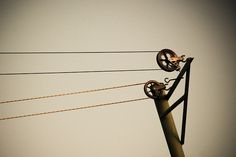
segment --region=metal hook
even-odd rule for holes
[[[177,78],[170,79],[167,77],[165,78],[164,79],[166,87],[167,86],[167,84],[168,86],[171,81],[175,81]],[[168,91],[171,87],[169,88],[164,89],[167,91]],[[184,77],[181,77],[182,80]]]

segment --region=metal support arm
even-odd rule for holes
[[[179,83],[185,73],[186,73],[185,82],[185,90],[183,96],[179,99],[172,105],[162,114],[161,118],[163,118],[167,115],[181,103],[184,102],[183,112],[182,123],[181,137],[181,141],[180,141],[182,145],[184,144],[185,140],[186,121],[187,115],[188,96],[189,88],[190,69],[191,62],[193,61],[193,58],[187,58],[186,62],[184,66],[174,82],[166,96],[166,99],[169,100],[169,99],[172,95]]]
[[[168,99],[169,99],[175,90],[184,74],[185,74],[185,72],[189,70],[190,72],[190,65],[193,60],[193,58],[188,58],[187,57],[186,62],[184,66],[180,72],[172,86],[169,91],[166,97]],[[187,85],[186,83],[187,87],[189,85],[189,81]],[[187,75],[186,78],[187,80]]]

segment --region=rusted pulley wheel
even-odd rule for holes
[[[161,68],[162,69],[165,71],[170,72],[177,70],[180,70],[178,69],[179,67],[178,62],[172,60],[174,59],[171,58],[177,58],[178,56],[177,57],[176,53],[169,49],[164,49],[160,51],[157,55],[156,60],[158,64]]]
[[[157,90],[161,90],[163,88],[164,90],[165,86],[163,86],[163,84],[158,82],[154,80],[151,80],[147,82],[144,86],[144,91],[146,95],[150,98],[155,99],[159,97],[157,93],[156,92]]]

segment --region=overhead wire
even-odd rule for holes
[[[149,68],[151,69],[124,69],[108,70],[89,70],[73,71],[52,71],[36,72],[21,72],[5,73],[0,73],[0,76],[6,76],[23,75],[45,75],[62,74],[75,74],[92,73],[109,73],[126,72],[137,72],[158,71],[163,69],[153,68]]]
[[[160,51],[152,50],[121,50],[119,51],[26,51],[22,52],[21,50],[21,52],[13,51],[0,52],[0,55],[33,55],[44,54],[42,55],[47,54],[129,54],[146,53],[156,53]]]
[[[22,115],[15,116],[5,117],[0,118],[0,121],[16,119],[30,117],[44,115],[53,114],[57,113],[73,111],[85,109],[100,107],[105,106],[109,106],[114,105],[127,103],[131,102],[135,102],[144,100],[151,99],[147,97],[143,97],[145,98],[141,98],[126,100],[121,101],[106,103],[94,105],[84,106],[74,108],[70,108],[66,109],[56,110],[44,112],[35,113]]]
[[[150,68],[148,69],[126,69],[104,70],[91,70],[69,71],[54,71],[32,72],[16,72],[4,73],[0,73],[0,76],[27,75],[38,75],[59,74],[67,74],[88,73],[104,73],[125,72],[135,72],[154,71],[161,70],[163,69]],[[149,50],[145,50],[141,51],[137,50],[130,50],[128,51],[92,51],[88,52],[84,51],[73,52],[71,51],[60,51],[62,52],[57,51],[39,52],[40,51],[24,52],[0,52],[0,55],[33,55],[60,54],[127,54],[148,53],[156,53],[160,51]],[[100,104],[94,105],[84,106],[73,108],[57,110],[28,114],[15,116],[5,117],[0,118],[0,121],[21,118],[36,116],[43,115],[52,114],[56,113],[73,111],[98,107],[115,105],[117,104],[121,104],[138,101],[150,99],[146,97],[145,98],[141,98],[126,100],[114,102]],[[50,98],[64,96],[79,94],[93,92],[107,90],[122,88],[141,85],[146,83],[136,83],[134,84],[124,85],[95,89],[83,91],[78,91],[74,92],[57,94],[44,96],[33,97],[29,98],[17,99],[13,100],[1,101],[0,104],[4,104],[16,102],[20,102],[33,100]]]
[[[55,95],[40,96],[28,98],[18,99],[12,100],[0,101],[0,104],[4,104],[17,102],[32,101],[30,100],[46,99],[48,98],[59,97],[73,95],[77,95],[79,94],[95,92],[108,90],[124,88],[135,86],[137,86],[145,84],[146,83],[133,83],[135,84],[131,84],[116,86],[108,87],[95,89],[80,91],[66,93],[54,94]]]
[[[121,50],[119,51],[28,51],[20,52],[14,51],[4,52],[0,52],[0,55],[38,55],[43,54],[41,55],[52,54],[96,54],[129,54],[148,53],[156,53],[160,51],[152,50]],[[52,71],[32,72],[6,72],[0,73],[0,76],[5,76],[24,75],[46,75],[65,74],[74,74],[93,73],[106,73],[125,72],[137,72],[154,71],[161,70],[163,69],[151,68],[146,68],[144,69],[119,69],[99,70],[87,70],[67,71]]]

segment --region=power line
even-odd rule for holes
[[[88,70],[82,71],[84,70],[78,71],[54,71],[38,72],[21,72],[5,73],[0,73],[0,76],[5,76],[22,75],[44,75],[61,74],[73,74],[90,73],[107,73],[124,72],[139,72],[152,71],[156,71],[161,70],[163,69],[158,69],[154,68],[156,69],[152,68],[154,69],[125,69],[109,70]]]
[[[72,95],[76,95],[86,93],[88,93],[102,91],[116,89],[125,88],[129,87],[142,85],[146,83],[134,83],[136,84],[132,84],[116,86],[102,88],[87,90],[83,91],[79,91],[67,93],[54,94],[54,95],[41,96],[28,98],[18,99],[13,100],[1,101],[0,104],[4,104],[16,102],[21,102],[34,100],[43,99],[51,98],[55,97],[59,97]]]
[[[98,104],[96,105],[84,106],[73,108],[57,110],[45,112],[35,113],[22,115],[7,117],[0,118],[0,121],[15,119],[22,118],[37,116],[51,114],[65,112],[80,110],[85,109],[100,107],[105,106],[109,106],[114,105],[127,103],[131,102],[135,102],[144,100],[151,99],[146,97],[144,98],[140,98],[127,100],[114,102],[108,103]]]
[[[123,50],[125,51],[32,51],[20,52],[14,51],[4,52],[0,52],[1,55],[29,55],[44,54],[42,55],[47,54],[129,54],[146,53],[156,53],[160,51],[152,50],[125,50],[127,51]]]

